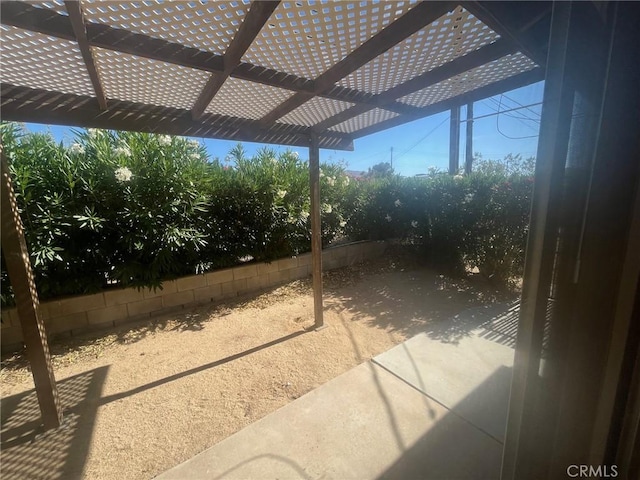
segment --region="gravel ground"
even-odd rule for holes
[[[191,309],[134,326],[52,344],[53,362],[65,416],[63,428],[43,434],[39,428],[39,414],[32,380],[23,354],[4,357],[0,377],[2,388],[2,479],[31,478],[148,479],[180,463],[342,373],[460,311],[493,300],[492,292],[466,281],[454,281],[421,266],[406,254],[394,254],[375,261],[326,273],[325,282],[325,329],[313,332],[313,303],[310,280],[296,281],[270,291],[223,304]]]

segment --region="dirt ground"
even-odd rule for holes
[[[264,293],[221,304],[187,310],[130,327],[52,344],[54,367],[65,415],[63,428],[43,434],[39,427],[39,414],[32,380],[22,354],[3,359],[0,377],[2,388],[2,478],[33,478],[148,479],[188,459],[244,427],[355,366],[467,308],[492,301],[492,293],[467,281],[454,281],[421,266],[410,256],[395,254],[376,261],[327,273],[325,280],[325,329],[313,332],[313,304],[310,281],[297,281]]]

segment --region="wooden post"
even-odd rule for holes
[[[451,109],[450,128],[449,174],[454,175],[458,173],[459,167],[459,155],[460,133],[460,106]]]
[[[323,300],[322,271],[322,248],[321,225],[320,202],[319,149],[319,144],[317,134],[312,133],[310,138],[309,161],[311,203],[311,221],[312,233],[311,237],[312,257],[313,277],[314,311],[315,327],[318,329],[324,326],[323,315]]]
[[[4,153],[1,153],[1,185],[2,219],[1,242],[8,273],[13,289],[27,354],[31,368],[38,400],[45,429],[59,428],[62,418],[62,414],[49,351],[44,323],[39,315],[39,303],[20,217],[8,167]]]
[[[465,174],[467,175],[471,174],[472,170],[473,156],[473,102],[469,102],[467,105],[466,132],[466,143],[465,166]]]

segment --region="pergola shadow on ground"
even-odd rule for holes
[[[105,396],[102,390],[110,367],[104,366],[58,381],[57,385],[64,417],[60,428],[45,431],[41,423],[36,391],[32,390],[2,398],[0,406],[2,427],[1,438],[2,461],[0,467],[0,473],[3,478],[38,478],[59,479],[82,478],[94,428],[96,415],[101,406],[141,393],[207,370],[216,368],[308,333],[302,330],[235,354],[128,390]]]
[[[265,417],[182,464],[160,475],[163,480],[207,477],[225,479],[262,478],[406,478],[461,479],[494,478],[499,477],[501,454],[505,435],[514,349],[489,341],[472,333],[458,345],[430,338],[425,334],[418,335],[356,367]],[[357,340],[351,339],[357,352]]]
[[[483,337],[513,348],[515,344],[519,310],[518,291],[503,288],[496,290],[495,286],[469,278],[445,276],[430,268],[414,268],[417,258],[399,264],[384,275],[374,275],[369,277],[365,287],[355,288],[349,285],[326,287],[331,296],[325,303],[328,308],[336,306],[347,309],[355,319],[363,319],[378,327],[410,337],[424,332],[431,338],[456,345],[462,339],[481,331]]]
[[[409,479],[424,478],[425,472],[429,472],[429,478],[498,478],[501,455],[501,448],[477,448],[484,443],[475,439],[470,433],[469,425],[460,421],[460,415],[451,410],[409,448],[386,470],[377,479],[382,480]],[[509,388],[513,369],[505,366],[499,368],[479,386],[474,389],[455,406],[456,411],[463,411],[471,417],[482,415],[494,415],[497,422],[506,428],[506,407],[508,403]],[[503,441],[495,439],[496,443],[501,445]],[[486,408],[492,404],[495,408]]]
[[[35,390],[3,398],[0,405],[2,430],[0,431],[2,456],[0,471],[2,478],[39,478],[58,479],[81,478],[87,456],[102,392],[102,388],[109,369],[106,365],[63,380],[57,383],[61,406],[64,416],[61,426],[54,430],[44,431],[41,420],[41,415]]]

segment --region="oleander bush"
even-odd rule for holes
[[[30,133],[15,123],[2,123],[2,148],[8,159],[40,296],[44,299],[65,295],[95,292],[110,285],[158,288],[164,280],[252,261],[266,261],[310,251],[310,212],[308,163],[291,150],[278,153],[267,147],[250,158],[239,144],[222,160],[208,158],[204,146],[197,141],[163,135],[88,129],[75,132],[71,145],[56,142],[50,134]],[[531,161],[511,156],[500,162],[479,159],[476,174],[451,176],[434,170],[423,178],[403,178],[386,169],[375,170],[362,180],[349,179],[342,165],[321,164],[321,201],[323,244],[347,238],[353,240],[398,238],[415,245],[435,265],[456,269],[474,266],[487,276],[501,282],[521,272],[526,237],[531,189]],[[11,303],[11,291],[3,259],[2,272],[2,304]]]
[[[203,146],[197,141],[163,135],[96,130],[76,131],[71,145],[58,144],[49,134],[29,133],[16,124],[2,124],[2,144],[9,162],[39,292],[43,299],[64,295],[94,292],[110,285],[159,287],[163,280],[234,265],[249,260],[268,261],[310,250],[310,241],[308,164],[290,150],[279,154],[270,149],[263,149],[254,157],[248,158],[240,144],[222,161],[208,158]],[[326,244],[342,233],[344,223],[339,212],[347,180],[341,166],[323,165],[322,185],[323,235]],[[4,263],[2,273],[3,303],[12,297]]]
[[[472,175],[451,175],[433,170],[427,176],[407,178],[391,175],[370,177],[360,182],[347,193],[349,202],[348,234],[355,239],[382,239],[395,238],[414,244],[432,265],[455,272],[461,272],[474,267],[488,279],[500,285],[522,274],[528,228],[530,204],[533,182],[533,159],[523,159],[519,156],[510,155],[501,161],[478,159]]]

